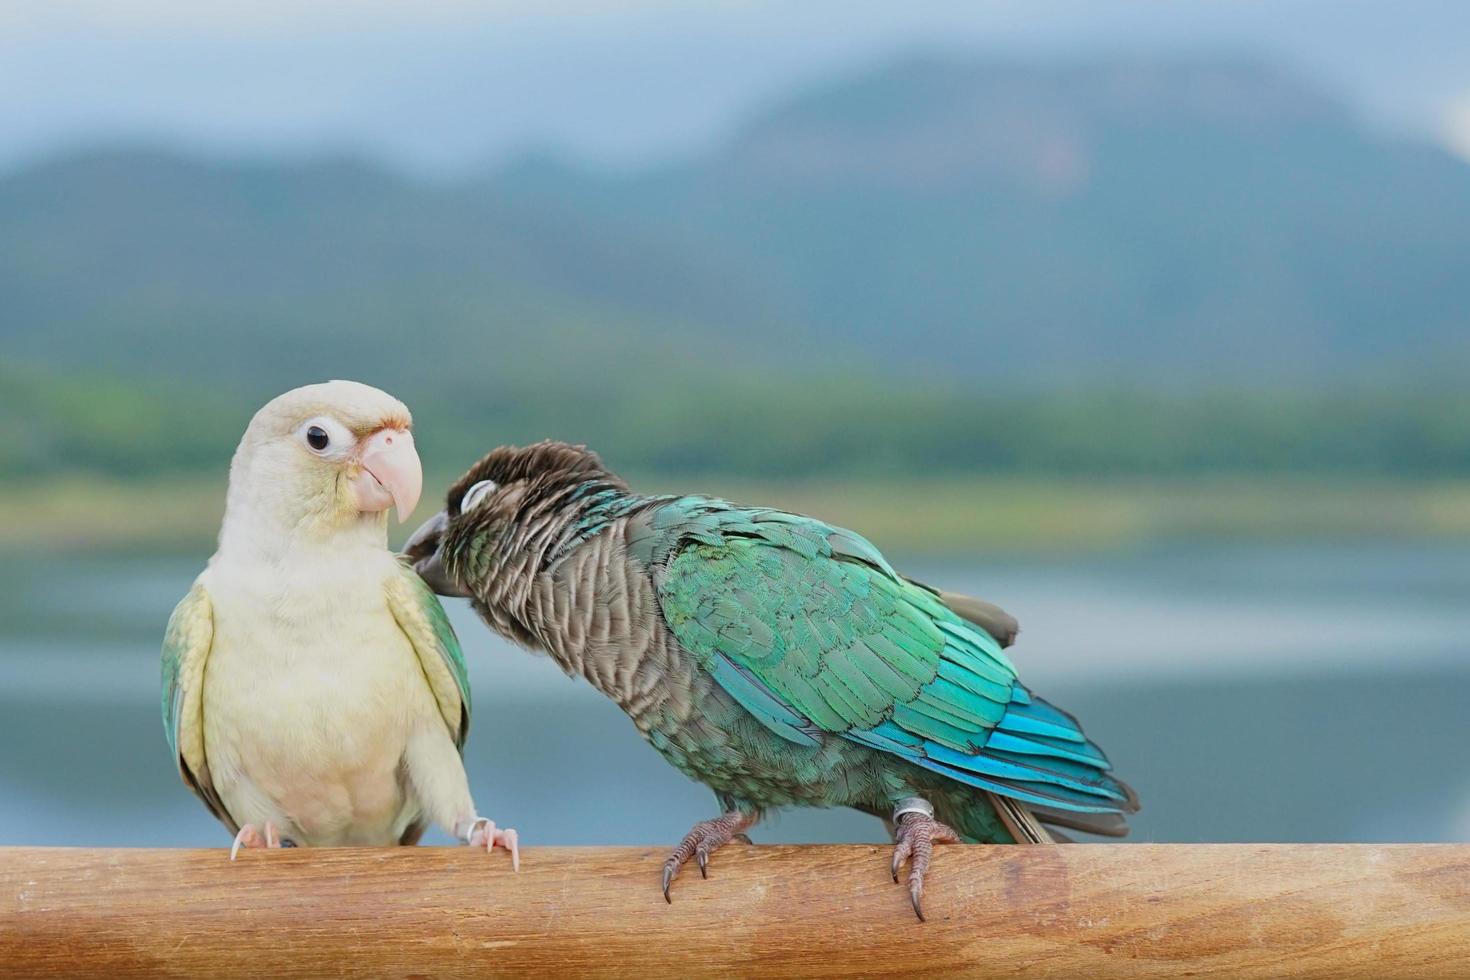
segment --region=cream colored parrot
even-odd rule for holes
[[[518,868],[518,836],[476,813],[461,758],[470,716],[470,690],[460,647],[437,598],[387,547],[387,510],[394,506],[402,522],[420,498],[422,475],[405,405],[380,390],[355,382],[334,381],[295,389],[272,400],[253,417],[234,455],[218,549],[170,619],[163,649],[163,713],[165,728],[182,777],[235,836],[231,859],[244,847],[414,844],[431,822],[472,846],[507,848]]]

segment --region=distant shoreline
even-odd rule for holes
[[[1470,540],[1470,480],[1233,476],[1182,478],[965,477],[750,480],[725,475],[712,477],[664,476],[634,478],[634,487],[649,491],[696,491],[808,513],[861,532],[886,550],[911,554],[950,555],[1093,551],[1180,540],[1307,540],[1325,538]],[[225,499],[223,474],[143,481],[77,476],[9,482],[0,498],[0,556],[40,550],[49,553],[197,553],[210,548]],[[429,491],[414,520],[426,518],[453,476],[440,474],[426,481]],[[395,546],[413,529],[407,526],[389,532]]]

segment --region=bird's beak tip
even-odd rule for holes
[[[421,495],[423,479],[421,462],[417,454],[411,432],[406,430],[385,428],[369,438],[363,449],[361,460],[362,467],[388,496],[375,509],[385,509],[391,502],[400,524],[405,523],[417,506]],[[376,496],[370,486],[359,495],[363,500]]]

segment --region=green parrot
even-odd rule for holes
[[[547,652],[566,673],[583,677],[622,707],[645,738],[676,768],[713,788],[724,814],[695,826],[664,863],[663,893],[691,857],[704,872],[711,854],[777,806],[848,806],[886,819],[895,837],[892,874],[909,862],[908,888],[913,910],[922,919],[923,882],[937,842],[1050,843],[1049,825],[1120,836],[1138,800],[1072,718],[1022,686],[1002,647],[1016,634],[1016,622],[991,604],[930,589],[897,573],[874,546],[857,534],[812,518],[695,495],[639,496],[586,448],[548,442],[493,450],[452,485],[445,510],[418,530],[406,550],[420,575],[441,594],[466,596],[491,628],[522,645]]]
[[[405,405],[381,391],[355,382],[335,381],[296,389],[274,399],[253,417],[234,455],[218,549],[170,619],[162,652],[163,719],[168,742],[183,780],[234,835],[232,861],[241,847],[414,844],[432,821],[471,845],[507,848],[518,864],[517,834],[477,815],[461,760],[470,717],[470,689],[459,644],[435,594],[386,547],[387,511],[396,506],[400,521],[414,509],[423,480]]]

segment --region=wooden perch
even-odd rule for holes
[[[942,847],[928,878],[926,924],[914,920],[904,889],[888,878],[888,846],[726,847],[713,859],[707,882],[691,864],[675,884],[670,906],[657,887],[664,848],[529,848],[517,875],[505,854],[446,848],[247,851],[232,865],[225,850],[0,849],[0,976],[245,977],[538,975],[659,976],[878,976],[947,975],[1088,978],[1179,976],[1425,978],[1470,976],[1470,845],[1121,845]]]

